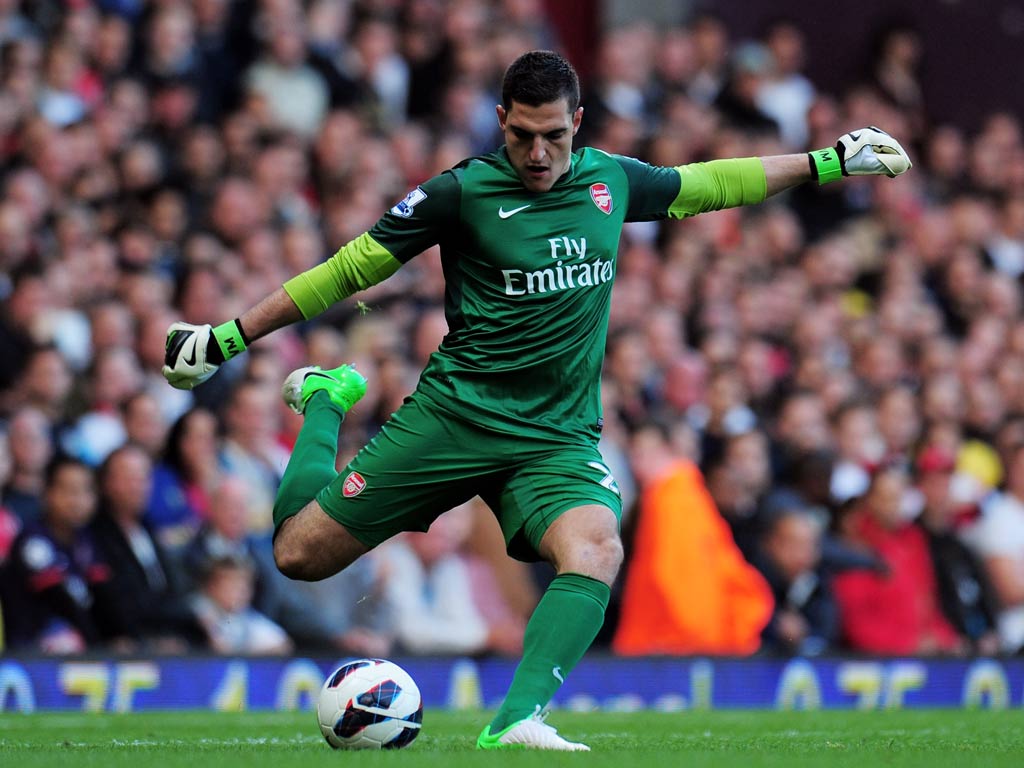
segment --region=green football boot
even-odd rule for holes
[[[309,400],[315,392],[323,390],[327,393],[333,403],[346,412],[366,393],[367,381],[352,365],[346,364],[330,370],[323,370],[317,366],[310,366],[297,369],[286,378],[282,388],[282,396],[286,404],[298,414],[303,414]]]

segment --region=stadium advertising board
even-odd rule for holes
[[[762,660],[758,659],[623,659],[596,657],[581,662],[553,701],[556,707],[582,711],[597,709],[617,711],[752,708],[777,709],[866,709],[932,707],[983,707],[999,709],[1024,707],[1024,660],[825,659]],[[190,658],[136,660],[26,659],[0,658],[0,711],[138,711],[162,709],[208,709],[221,711],[310,709],[325,677],[342,659]],[[471,708],[496,705],[511,678],[515,662],[490,660],[402,658],[396,660],[417,679],[426,707]]]

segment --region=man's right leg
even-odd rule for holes
[[[350,534],[344,526],[326,514],[317,501],[313,500],[297,514],[283,522],[276,535],[273,548],[275,561],[280,571],[293,580],[318,581],[335,574],[344,569],[370,549]]]
[[[339,430],[345,413],[365,392],[366,380],[348,365],[329,371],[300,369],[289,376],[282,391],[286,403],[305,417],[291,457],[281,482],[274,507],[274,557],[279,569],[289,578],[310,581],[323,579],[343,569],[368,550],[339,523],[327,515],[315,500],[316,495],[336,477],[335,465]]]

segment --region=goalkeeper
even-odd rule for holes
[[[830,183],[849,175],[900,175],[912,166],[900,144],[880,129],[869,127],[840,136],[835,147],[802,154],[712,161],[676,167],[658,167],[589,148],[571,149],[582,118],[577,75],[565,58],[537,50],[520,56],[506,71],[497,117],[506,144],[492,154],[470,159],[415,188],[376,223],[323,264],[293,278],[235,320],[215,328],[175,323],[168,330],[164,375],[175,388],[192,388],[213,375],[219,364],[277,328],[316,316],[335,302],[383,280],[429,246],[440,244],[446,284],[445,308],[449,331],[424,370],[414,393],[339,475],[335,471],[337,433],[345,411],[365,393],[366,382],[352,367],[296,370],[284,381],[283,399],[306,417],[276,500],[274,554],[279,568],[293,579],[320,580],[337,572],[401,530],[426,530],[437,516],[479,494],[495,512],[512,557],[549,562],[557,572],[526,627],[523,656],[501,708],[476,741],[479,748],[589,749],[561,737],[543,718],[546,705],[597,635],[623,555],[619,535],[621,505],[617,485],[596,447],[602,425],[599,387],[619,238],[624,222],[687,217],[706,211],[751,204],[802,182]]]

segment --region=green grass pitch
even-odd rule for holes
[[[965,767],[1020,766],[1024,760],[1024,715],[1023,711],[896,710],[865,712],[794,712],[730,711],[667,713],[552,713],[550,721],[568,737],[590,743],[592,753],[568,754],[540,752],[476,752],[473,739],[487,721],[487,713],[427,711],[422,734],[408,749],[391,752],[333,752],[320,737],[311,712],[168,712],[113,715],[68,713],[0,714],[0,766],[31,768],[190,766],[305,768],[346,765],[462,768],[472,766],[597,766],[601,768],[736,766],[743,768],[763,766],[851,766],[873,768],[894,766]]]

